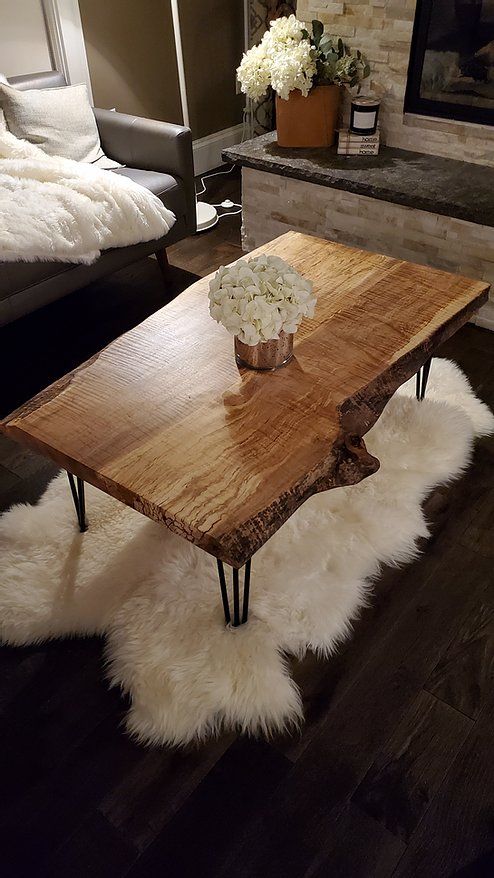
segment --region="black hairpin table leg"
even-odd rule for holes
[[[67,473],[76,511],[79,528],[81,533],[85,532],[88,528],[85,510],[85,492],[84,481],[78,477],[75,480],[73,475],[69,472]]]
[[[416,377],[416,396],[417,400],[422,401],[425,397],[428,379],[431,367],[432,357],[426,361],[426,362],[421,369],[417,372]]]
[[[243,589],[242,607],[240,607],[240,592],[239,569],[233,568],[232,576],[233,584],[233,617],[230,609],[230,605],[224,567],[223,562],[217,559],[217,563],[220,586],[222,601],[226,624],[232,624],[234,628],[246,623],[248,619],[250,588],[251,559],[248,560],[245,566]]]

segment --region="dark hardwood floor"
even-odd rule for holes
[[[228,735],[199,747],[178,751],[138,747],[124,735],[121,725],[126,703],[102,681],[102,642],[96,638],[0,649],[0,872],[1,876],[135,878],[385,878],[480,878],[494,875],[494,540],[494,439],[479,441],[472,466],[459,482],[434,492],[427,502],[427,513],[435,528],[419,561],[400,570],[385,570],[375,588],[373,604],[364,612],[345,648],[329,661],[310,656],[292,667],[303,692],[307,720],[299,735],[260,741]],[[239,216],[222,220],[214,230],[169,248],[173,274],[165,290],[155,260],[147,260],[0,331],[1,409],[6,412],[140,320],[192,281],[191,273],[204,274],[240,254]],[[56,470],[49,463],[0,439],[0,509],[20,501],[36,501]],[[494,335],[467,325],[441,352],[459,362],[482,398],[494,407]],[[214,178],[207,190],[210,201],[238,200],[238,176]]]

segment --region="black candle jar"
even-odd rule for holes
[[[361,135],[374,135],[377,129],[380,101],[373,97],[369,96],[355,97],[351,102],[350,132]]]

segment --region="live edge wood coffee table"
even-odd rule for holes
[[[8,435],[53,460],[68,471],[81,531],[86,529],[84,480],[187,539],[216,558],[226,621],[238,625],[247,622],[251,557],[310,495],[357,482],[377,471],[380,462],[367,452],[363,439],[399,385],[417,373],[417,397],[423,398],[433,351],[465,323],[487,299],[489,287],[486,283],[291,232],[254,252],[276,254],[313,281],[318,298],[315,319],[305,319],[296,335],[293,361],[275,373],[259,373],[236,367],[232,338],[208,316],[208,277],[200,280],[152,316],[13,413],[0,424]],[[233,567],[233,614],[230,610],[224,562]],[[242,606],[238,571],[245,565]]]

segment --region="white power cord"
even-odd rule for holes
[[[211,204],[212,207],[217,208],[222,208],[227,211],[218,215],[218,219],[228,216],[232,216],[240,214],[242,211],[242,205],[234,202],[229,199],[225,199],[223,202],[216,204]],[[207,188],[204,181],[213,177],[221,175],[226,175],[231,173],[235,167],[233,164],[230,168],[201,176],[200,181],[202,188],[196,195],[199,196],[205,193]],[[238,208],[232,212],[231,208]]]
[[[230,174],[236,165],[232,164],[230,168],[206,174],[200,177],[200,181],[202,188],[196,193],[198,228],[198,232],[206,231],[216,225],[218,220],[226,216],[234,216],[242,213],[242,205],[233,202],[229,199],[224,200],[221,204],[207,205],[202,202],[197,201],[197,198],[206,192],[206,180],[216,176]],[[243,111],[242,142],[246,141],[246,135],[250,140],[254,135],[254,121],[253,104],[251,100],[247,98],[245,107]],[[220,207],[226,212],[218,214],[216,209]],[[238,208],[232,211],[231,208]],[[249,9],[246,4],[245,9]]]
[[[204,180],[217,176],[222,175],[228,174],[232,172],[235,166],[236,165],[232,165],[229,169],[225,170],[218,171],[204,175],[199,178],[203,188],[198,192],[196,192],[196,195],[199,196],[205,193],[206,189],[206,184],[205,186]]]

